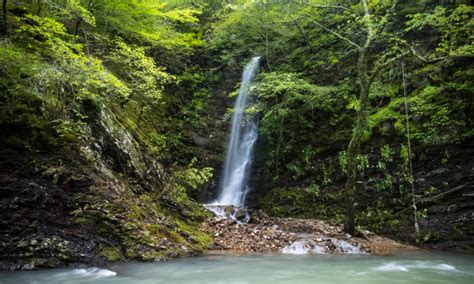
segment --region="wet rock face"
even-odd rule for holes
[[[419,210],[427,209],[427,214],[426,218],[420,218],[421,240],[424,246],[431,248],[447,250],[453,250],[465,252],[474,253],[474,158],[474,140],[451,151],[449,158],[446,158],[444,152],[447,149],[442,149],[425,158],[421,166],[415,167],[417,179],[417,187],[424,189],[432,187],[437,189],[436,193],[429,196],[422,196],[418,204]]]
[[[102,260],[94,255],[93,251],[97,243],[106,241],[95,235],[82,231],[80,226],[70,223],[67,213],[77,201],[74,197],[66,193],[68,187],[62,188],[44,178],[30,178],[18,175],[3,168],[0,179],[0,269],[12,270],[17,269],[28,269],[56,267],[68,263],[86,263],[103,264]],[[84,180],[80,186],[86,186],[90,181]]]
[[[77,176],[71,173],[62,173],[57,180],[52,176],[35,174],[34,170],[5,169],[0,167],[0,270],[24,270],[82,265],[102,266],[111,261],[139,260],[144,261],[157,261],[172,257],[194,255],[202,250],[204,243],[195,232],[190,221],[171,215],[165,215],[150,197],[144,198],[126,187],[118,188],[119,184],[113,183],[93,174]],[[190,212],[194,217],[196,212]],[[179,208],[183,205],[175,204]]]
[[[109,108],[103,105],[100,110],[89,112],[89,126],[91,134],[94,138],[94,143],[91,144],[88,150],[90,158],[96,160],[97,164],[105,164],[102,168],[106,168],[119,173],[127,175],[129,179],[132,179],[146,190],[152,191],[164,174],[162,166],[155,161],[148,159],[141,150],[140,146],[132,135],[117,119]]]
[[[0,155],[0,269],[31,269],[81,265],[104,265],[107,261],[131,260],[154,261],[170,257],[194,255],[202,250],[209,242],[209,237],[196,229],[206,216],[203,207],[184,197],[176,198],[172,195],[158,195],[164,186],[173,187],[173,183],[167,184],[162,178],[165,172],[159,163],[151,160],[135,139],[110,110],[90,112],[85,131],[90,131],[89,140],[73,145],[54,144],[54,148],[19,152],[11,151],[7,158]]]

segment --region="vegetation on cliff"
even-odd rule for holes
[[[230,104],[244,64],[254,55],[262,55],[262,70],[253,91],[259,99],[247,110],[259,116],[259,137],[251,184],[254,189],[248,203],[278,217],[317,217],[345,223],[350,234],[365,228],[401,239],[447,248],[473,249],[473,112],[473,10],[468,1],[337,1],[243,1],[61,0],[3,0],[0,36],[0,216],[0,268],[52,267],[62,265],[136,259],[145,261],[199,252],[213,241],[198,225],[208,214],[199,203],[208,200],[215,192],[224,155]]]

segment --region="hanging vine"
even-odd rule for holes
[[[418,238],[419,234],[419,228],[417,216],[417,211],[416,200],[414,180],[413,168],[412,157],[412,152],[410,132],[409,117],[409,110],[407,96],[408,98],[407,92],[405,63],[402,59],[401,63],[403,87],[404,99],[405,120],[406,126],[406,131],[408,151],[409,170],[410,176],[410,182],[412,197],[412,205],[414,217],[414,223],[415,237]]]

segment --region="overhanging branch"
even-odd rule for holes
[[[425,62],[429,63],[438,61],[442,60],[446,58],[446,56],[442,57],[438,57],[433,59],[428,59],[424,57],[418,53],[416,51],[414,47],[412,46],[410,46],[410,50],[413,55],[424,62]]]
[[[294,3],[305,6],[316,8],[333,9],[337,9],[346,11],[351,12],[351,13],[355,11],[353,9],[338,5],[330,5],[314,4],[299,2],[295,1],[292,3]]]
[[[354,42],[348,38],[326,27],[317,21],[307,17],[304,17],[304,16],[300,18],[302,18],[307,20],[315,24],[323,29],[328,32],[334,35],[340,39],[345,41],[351,45],[355,47],[359,50],[363,49],[362,48],[360,45]]]
[[[383,63],[381,64],[376,65],[371,74],[369,78],[369,80],[370,84],[371,84],[384,68],[388,66],[394,62],[398,60],[409,53],[409,51],[404,51],[406,52],[401,53],[396,56],[389,59]]]

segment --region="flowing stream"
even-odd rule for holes
[[[217,199],[213,205],[228,205],[243,206],[248,189],[248,178],[251,167],[253,149],[258,136],[258,129],[255,117],[250,118],[244,123],[245,114],[245,110],[251,100],[251,86],[257,73],[259,65],[260,57],[254,57],[244,70],[240,87],[233,111],[231,130],[220,190]]]
[[[57,269],[39,271],[7,272],[0,272],[0,284],[16,283],[124,283],[223,283],[227,284],[238,283],[269,283],[273,284],[284,283],[372,283],[376,284],[407,283],[463,283],[470,284],[474,283],[474,260],[471,256],[427,253],[419,253],[393,256],[349,255],[282,255],[210,256],[172,260],[164,263],[130,263],[116,264],[104,269],[95,268]]]

